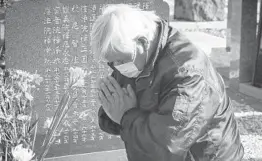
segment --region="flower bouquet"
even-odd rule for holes
[[[9,70],[0,70],[0,139],[1,151],[0,160],[11,161],[27,161],[31,160],[34,156],[33,150],[34,146],[34,142],[36,135],[36,129],[38,121],[38,117],[32,104],[33,96],[34,92],[41,83],[42,79],[38,74],[32,74],[19,70],[7,69]]]
[[[35,156],[34,149],[34,145],[37,133],[38,117],[36,110],[32,104],[34,92],[43,80],[38,74],[32,74],[19,70],[1,70],[0,73],[0,160],[9,161],[32,161],[30,160],[42,161],[47,153],[55,138],[54,135],[62,120],[76,99],[77,98],[72,97],[72,92],[78,88],[84,85],[84,79],[87,74],[87,72],[78,67],[72,68],[69,69],[70,77],[66,90],[54,115],[45,137],[40,155]]]

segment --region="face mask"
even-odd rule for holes
[[[136,48],[135,46],[134,57],[132,60],[134,60],[131,62],[125,63],[120,65],[116,65],[115,68],[123,75],[130,78],[134,78],[138,76],[142,71],[139,71],[135,64],[134,63],[135,59],[136,60],[137,53],[136,52]],[[147,50],[146,57],[146,62],[148,58],[148,52]],[[148,47],[147,48],[148,50]]]
[[[139,71],[135,64],[133,63],[135,62],[129,62],[127,63],[115,66],[116,69],[122,74],[127,77],[132,78],[136,77],[143,71]]]
[[[126,63],[120,65],[116,65],[115,68],[123,75],[127,77],[132,78],[136,77],[143,71],[139,71],[135,64],[134,63],[135,60],[137,55],[136,51],[135,49],[134,56],[132,59],[134,61]],[[136,47],[135,48],[136,50]]]

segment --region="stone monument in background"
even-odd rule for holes
[[[177,19],[181,19],[191,21],[222,21],[226,19],[225,12],[225,7],[227,3],[226,0],[175,0],[174,14],[174,18]]]
[[[47,131],[46,126],[52,118],[64,91],[65,84],[68,80],[69,74],[68,69],[72,66],[77,66],[92,72],[91,76],[87,77],[85,81],[85,87],[74,94],[79,97],[73,105],[56,133],[56,138],[47,155],[48,158],[57,158],[52,160],[90,160],[94,161],[99,160],[111,160],[116,161],[122,157],[117,154],[110,155],[107,152],[125,148],[119,136],[110,135],[100,130],[97,119],[97,113],[99,106],[96,96],[95,84],[98,79],[110,74],[110,68],[105,64],[99,64],[93,60],[93,55],[90,50],[90,31],[93,23],[101,13],[103,8],[109,4],[125,3],[137,6],[145,10],[154,10],[162,17],[168,20],[169,16],[169,9],[167,4],[161,0],[62,0],[25,0],[15,3],[6,10],[6,30],[5,34],[6,58],[6,67],[24,70],[33,73],[38,72],[44,79],[39,90],[36,95],[34,104],[39,115],[40,119],[38,130],[36,146],[36,153],[40,151],[45,132]]]

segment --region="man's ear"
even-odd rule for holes
[[[148,51],[149,49],[149,42],[147,38],[143,36],[140,37],[136,40],[143,45],[142,46],[144,47],[144,50]]]

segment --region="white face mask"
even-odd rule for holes
[[[127,77],[132,78],[136,77],[143,71],[139,71],[135,64],[133,63],[135,62],[129,62],[127,63],[115,66],[116,69],[122,74]]]
[[[116,65],[115,68],[123,75],[130,78],[134,78],[138,77],[138,75],[143,71],[139,71],[139,70],[135,64],[134,63],[135,59],[136,60],[137,53],[136,52],[136,48],[135,46],[134,57],[132,59],[133,61],[131,62],[125,63],[120,65]],[[146,54],[146,62],[148,58],[148,51]],[[136,47],[136,44],[135,45]]]
[[[135,48],[134,55],[132,59],[134,61],[118,65],[115,66],[116,69],[123,75],[127,77],[132,78],[136,77],[143,71],[139,71],[135,64],[134,63],[135,60],[137,55],[136,50],[136,46]]]

